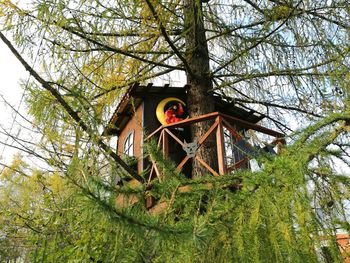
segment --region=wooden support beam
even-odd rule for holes
[[[180,162],[181,163],[177,166],[176,171],[179,172],[180,172],[183,167],[190,158],[187,156]]]
[[[207,132],[203,135],[201,137],[198,141],[199,146],[200,145],[203,144],[203,143],[211,134],[215,129],[218,126],[219,122],[220,121],[216,120],[213,125],[209,128]]]
[[[237,140],[241,140],[242,138],[242,137],[231,125],[231,124],[224,119],[222,119],[223,125],[224,123],[225,128],[227,128],[230,132]]]
[[[218,113],[220,112],[216,112],[208,114],[207,114],[196,117],[186,119],[182,121],[165,125],[163,125],[158,128],[149,135],[147,136],[146,140],[148,140],[156,134],[160,132],[163,128],[169,128],[182,127],[187,126],[194,123],[211,119],[213,119],[220,114]]]
[[[158,139],[158,144],[157,142],[158,149],[161,145],[164,133],[164,131],[163,129]]]
[[[155,135],[160,132],[163,128],[163,126],[161,126],[158,128],[149,135],[148,135],[146,139],[145,138],[146,141],[150,139]]]
[[[222,118],[223,117],[219,116],[217,118],[218,121],[218,125],[216,133],[217,154],[218,158],[218,164],[219,174],[222,175],[226,174],[225,154],[224,136],[223,129]]]
[[[148,180],[148,184],[151,182],[154,177],[155,176],[153,176],[155,172],[154,170],[154,166],[152,163],[151,169]]]
[[[215,112],[211,113],[192,118],[186,119],[182,121],[161,126],[156,130],[149,135],[146,139],[147,140],[156,134],[164,127],[169,128],[178,127],[182,127],[187,126],[194,123],[204,121],[211,119],[213,119],[219,115],[223,117],[224,120],[226,120],[226,123],[233,122],[234,122],[245,128],[251,129],[260,132],[279,138],[283,138],[285,135],[281,133],[275,131],[261,126],[259,125],[248,122],[235,117],[234,117],[224,114],[218,112]]]
[[[196,155],[195,159],[200,162],[201,165],[205,167],[205,168],[215,176],[219,176],[219,174],[214,170],[205,162],[199,157],[197,156]]]
[[[163,132],[162,144],[163,154],[164,158],[168,158],[169,154],[169,147],[168,132],[167,134],[166,129],[164,129]]]
[[[245,158],[241,160],[234,164],[233,165],[233,166],[235,169],[239,168],[244,164],[248,162],[249,160],[246,156]]]
[[[177,136],[172,133],[169,129],[165,128],[164,127],[164,131],[168,133],[171,137],[183,147],[184,145],[184,144],[180,139],[179,140]]]
[[[219,124],[219,120],[216,120],[214,123],[203,136],[199,139],[198,144],[201,145],[211,134],[217,127]],[[219,174],[215,171],[207,164],[201,159],[199,157],[195,157],[201,164],[202,165],[214,175],[216,176]],[[187,156],[186,156],[177,167],[176,170],[177,171],[179,172],[190,158]],[[182,141],[179,141],[177,137],[174,135],[173,135],[178,141],[182,146],[183,146],[183,143],[180,143]]]
[[[155,161],[153,160],[151,160],[152,164],[152,165],[154,168],[154,170],[160,182],[162,181],[161,175],[159,171]]]
[[[212,112],[214,113],[205,114],[197,117],[189,118],[186,119],[178,122],[165,125],[163,126],[167,128],[178,127],[182,127],[187,126],[194,123],[199,122],[205,121],[211,119],[213,119],[219,115],[219,112]]]
[[[285,135],[281,133],[275,131],[261,126],[259,125],[248,122],[235,117],[230,116],[225,114],[219,113],[224,119],[229,120],[236,123],[240,124],[242,127],[252,129],[266,134],[269,135],[280,138],[280,137],[284,137]]]

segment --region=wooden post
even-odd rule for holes
[[[162,135],[163,135],[162,146],[163,154],[164,158],[166,158],[167,160],[169,153],[169,147],[168,134],[164,129]]]
[[[224,135],[222,122],[222,118],[223,117],[219,116],[217,118],[218,123],[219,123],[217,128],[216,135],[217,152],[218,160],[218,164],[219,174],[222,175],[226,173],[227,171],[225,161],[225,154]]]
[[[160,147],[162,142],[164,131],[163,129],[158,139],[158,144],[157,142],[158,149]]]

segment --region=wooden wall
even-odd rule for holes
[[[117,151],[122,157],[124,152],[123,145],[124,147],[124,142],[129,133],[133,131],[134,133],[134,156],[139,160],[137,165],[137,169],[138,173],[141,173],[143,169],[142,164],[142,160],[143,154],[142,150],[143,138],[143,131],[142,127],[143,123],[143,103],[138,106],[138,107],[135,112],[135,113],[131,119],[129,120],[124,129],[123,129],[118,137],[117,147]]]

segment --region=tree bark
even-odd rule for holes
[[[213,87],[212,80],[210,76],[209,57],[208,47],[205,32],[202,10],[202,4],[200,0],[184,0],[184,7],[185,29],[186,34],[185,38],[186,44],[186,58],[191,71],[186,71],[187,77],[187,83],[189,87],[187,95],[187,100],[188,110],[190,117],[206,114],[214,111],[214,102],[211,96],[208,95],[208,91]],[[204,144],[199,148],[197,155],[215,170],[217,170],[217,157],[216,153],[215,140],[214,136],[210,136]],[[198,139],[208,130],[211,125],[211,122],[201,122],[191,126],[192,140]],[[202,175],[209,172],[204,168],[198,162],[194,161],[193,166],[192,176]]]

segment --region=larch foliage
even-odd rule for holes
[[[36,78],[24,86],[28,117],[19,116],[18,124],[23,131],[32,130],[37,134],[30,139],[10,134],[24,155],[17,155],[11,164],[4,164],[0,177],[0,261],[7,262],[291,262],[342,262],[347,255],[337,246],[336,231],[349,232],[349,168],[350,92],[349,55],[349,9],[347,0],[317,1],[183,0],[108,1],[86,0],[77,1],[55,0],[36,0],[23,7],[9,0],[0,0],[0,37],[4,42],[6,34],[29,62],[38,59],[38,65],[28,65],[27,70]],[[144,146],[160,167],[161,177],[132,188],[127,183],[132,176],[100,135],[124,90],[132,83],[174,79],[174,76],[185,76],[194,83],[204,76],[210,89],[206,91],[264,112],[267,125],[286,133],[287,144],[276,157],[264,153],[256,158],[259,170],[240,170],[218,177],[204,175],[190,179],[175,171],[175,165],[164,157],[152,141]],[[207,59],[208,69],[204,73],[192,63],[201,51]],[[144,205],[151,196],[156,204],[167,204],[161,213],[153,213]],[[127,207],[116,201],[120,196],[137,201]],[[287,122],[301,123],[301,130],[292,131]],[[197,39],[198,34],[207,39]]]

